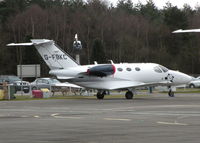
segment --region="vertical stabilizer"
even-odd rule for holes
[[[43,59],[49,67],[51,69],[65,69],[69,67],[74,67],[79,65],[73,59],[73,58],[63,51],[55,44],[53,40],[39,39],[32,39],[31,41],[38,51],[40,55],[41,55]]]
[[[65,69],[70,67],[74,67],[78,66],[78,65],[74,59],[66,53],[59,48],[55,43],[53,40],[43,39],[33,39],[32,38],[31,43],[11,43],[6,45],[9,46],[30,46],[34,45],[43,59],[52,71],[52,69]]]

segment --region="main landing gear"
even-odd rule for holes
[[[97,99],[104,99],[105,94],[106,96],[106,91],[98,91],[96,95]],[[133,99],[133,97],[134,95],[132,91],[127,91],[125,95],[126,99]]]
[[[98,100],[99,99],[103,99],[106,93],[106,91],[98,91],[96,96]]]
[[[169,92],[168,93],[169,97],[174,97],[174,92],[172,90],[171,85],[169,88]]]
[[[125,95],[126,99],[133,99],[133,92],[131,91],[127,91]]]

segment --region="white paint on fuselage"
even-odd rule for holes
[[[146,63],[143,63],[139,64],[117,64],[115,65],[116,69],[116,73],[114,75],[115,78],[119,78],[127,80],[137,81],[146,83],[151,82],[155,82],[163,80],[161,79],[167,74],[165,73],[159,73],[155,72],[153,68],[157,66],[158,66],[158,64]],[[118,71],[118,68],[122,68],[124,70],[122,71]],[[127,68],[130,68],[131,70],[132,71],[127,71]],[[141,69],[138,71],[136,71],[136,67],[137,68]]]
[[[55,75],[58,77],[69,77],[71,78],[70,82],[74,83],[81,86],[89,88],[104,89],[109,89],[108,85],[114,83],[114,81],[121,81],[121,85],[122,84],[128,81],[132,81],[135,82],[148,84],[149,83],[158,83],[164,82],[169,83],[166,85],[175,85],[186,84],[186,83],[191,81],[191,77],[183,73],[177,71],[169,70],[166,72],[162,71],[161,73],[156,72],[154,69],[155,67],[159,66],[159,64],[151,63],[125,63],[123,64],[113,64],[116,69],[115,73],[112,75],[104,77],[88,76],[87,74],[87,70],[95,66],[101,65],[103,64],[93,65],[88,65],[73,67],[65,69],[53,70],[50,71],[50,74]],[[122,71],[119,71],[118,68],[122,68]],[[171,79],[167,78],[170,74],[171,78]],[[132,69],[129,71],[126,69],[128,68]],[[138,71],[135,69],[137,68],[141,69]]]

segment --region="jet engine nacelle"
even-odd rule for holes
[[[93,67],[89,69],[88,69],[87,73],[89,74],[87,75],[96,76],[103,77],[114,74],[116,70],[115,66],[113,65],[100,65],[98,66]]]

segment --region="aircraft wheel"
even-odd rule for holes
[[[170,97],[174,97],[174,92],[171,90],[169,90],[168,94]]]
[[[96,96],[97,96],[97,99],[103,99],[105,94],[103,93],[105,92],[98,92]]]
[[[195,85],[194,84],[190,84],[189,87],[191,88],[195,88]]]
[[[126,99],[133,99],[133,93],[131,91],[127,91],[125,95]]]

